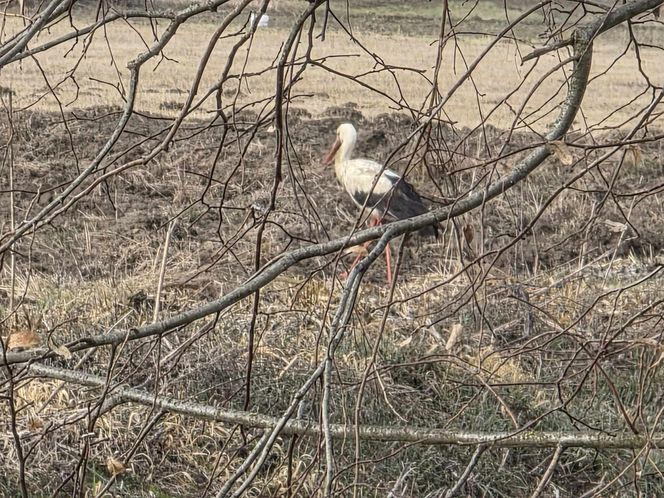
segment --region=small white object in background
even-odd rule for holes
[[[266,14],[264,14],[259,18],[257,27],[267,27],[269,23],[269,16]],[[250,14],[250,23],[253,24],[255,20],[257,14],[253,11]]]

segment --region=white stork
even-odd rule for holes
[[[349,123],[343,123],[337,129],[335,142],[323,162],[328,165],[334,162],[336,175],[339,181],[358,207],[371,209],[369,226],[380,225],[386,219],[391,221],[409,218],[428,212],[417,192],[397,173],[370,159],[350,159],[356,143],[357,135],[355,127]],[[388,243],[385,250],[388,282],[392,283],[390,247]],[[438,228],[435,224],[421,228],[418,232],[426,236],[437,236]],[[360,252],[351,265],[351,269],[356,265],[362,255]],[[364,250],[369,245],[365,243]]]

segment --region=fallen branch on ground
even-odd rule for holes
[[[427,445],[489,445],[495,447],[528,447],[532,448],[567,447],[614,449],[639,449],[649,445],[656,447],[664,445],[664,433],[655,433],[648,435],[620,434],[613,435],[606,432],[541,432],[533,430],[505,432],[469,432],[406,426],[402,427],[363,425],[358,428],[348,424],[330,424],[327,433],[334,439],[350,439],[357,433],[363,441],[409,442]],[[117,401],[132,402],[186,416],[231,424],[240,424],[246,427],[271,429],[280,421],[278,417],[238,410],[222,409],[203,404],[178,400],[122,385],[114,385],[108,391]],[[106,379],[95,375],[39,364],[31,364],[28,371],[38,377],[46,377],[89,387],[102,388],[106,385]],[[320,437],[322,429],[318,422],[303,420],[289,420],[281,431],[282,435],[300,435]]]

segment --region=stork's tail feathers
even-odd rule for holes
[[[420,236],[431,237],[438,239],[440,232],[440,226],[437,222],[436,224],[426,226],[418,230],[417,232]]]
[[[395,181],[395,194],[393,200],[387,207],[387,213],[396,219],[404,219],[423,214],[428,211],[420,196],[414,189],[411,184],[400,178]],[[440,227],[438,223],[426,226],[419,229],[417,233],[422,236],[438,238]]]

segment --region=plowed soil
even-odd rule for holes
[[[257,229],[270,200],[275,171],[275,132],[266,124],[250,139],[245,135],[218,154],[223,126],[192,125],[180,131],[168,150],[146,165],[129,168],[100,182],[102,175],[145,154],[162,138],[169,122],[158,117],[134,115],[111,154],[117,161],[107,161],[66,198],[74,197],[96,181],[98,185],[32,236],[23,239],[18,265],[46,274],[92,279],[138,273],[150,265],[170,220],[179,216],[172,247],[187,263],[175,281],[186,275],[223,269],[230,280],[241,280],[253,272]],[[547,269],[577,260],[583,253],[595,256],[614,247],[618,256],[660,253],[664,242],[660,229],[662,212],[651,196],[631,207],[627,194],[650,189],[661,175],[661,143],[643,145],[639,165],[616,169],[617,158],[561,195],[555,206],[539,219],[532,232],[496,263],[517,272]],[[291,248],[349,234],[359,212],[335,180],[333,168],[320,164],[339,122],[352,121],[360,131],[356,155],[384,161],[413,128],[409,118],[399,114],[383,115],[369,121],[350,105],[326,110],[322,117],[312,118],[305,110],[291,109],[289,116],[289,148],[283,166],[283,178],[263,236],[262,263]],[[99,108],[69,115],[65,124],[60,115],[27,112],[17,116],[13,144],[18,220],[29,219],[63,191],[93,159],[119,122],[120,110]],[[444,205],[468,188],[471,173],[462,170],[467,163],[485,158],[500,148],[506,135],[499,130],[454,130],[441,124],[441,139],[447,148],[469,159],[440,164],[430,160],[428,170],[419,165],[407,176],[433,207]],[[461,224],[471,225],[476,233],[483,232],[485,250],[497,246],[535,216],[540,201],[574,171],[553,158],[521,187],[501,200],[487,204],[483,212],[470,214]],[[424,248],[404,262],[409,271],[426,272],[438,267],[449,252],[434,241],[424,241]],[[227,145],[255,115],[237,116],[237,127],[228,127]],[[508,148],[518,149],[538,138],[521,134],[513,135]],[[0,217],[9,219],[9,195],[0,200]],[[401,154],[391,166],[400,171],[407,163],[407,154]],[[293,271],[309,273],[322,261],[297,266]],[[606,196],[607,184],[614,170],[617,176],[613,183],[614,195]],[[507,172],[519,156],[500,164],[498,170]],[[1,189],[8,189],[8,174],[3,174]],[[595,215],[577,206],[595,206]],[[6,122],[0,132],[8,137]]]

